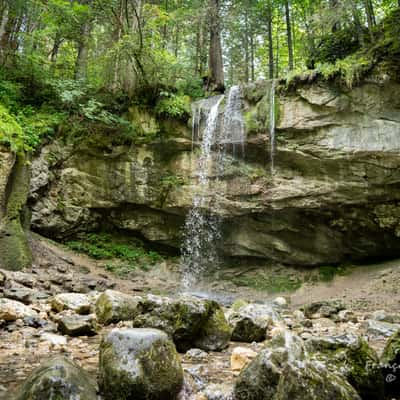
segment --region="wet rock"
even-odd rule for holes
[[[232,341],[248,342],[250,343],[254,341],[259,342],[265,340],[268,327],[275,321],[279,320],[279,316],[273,309],[273,308],[267,305],[255,304],[249,304],[241,307],[235,311],[228,312],[228,321],[232,328]]]
[[[15,271],[13,272],[9,272],[9,278],[22,285],[27,287],[32,288],[36,285],[37,280],[35,278],[32,274],[19,271]]]
[[[87,373],[80,367],[68,358],[58,356],[47,361],[34,371],[23,385],[16,396],[15,400],[51,399],[64,400],[75,400],[79,399],[92,400],[97,400],[96,388]]]
[[[86,315],[66,314],[61,316],[58,320],[58,328],[61,333],[71,336],[91,336],[96,335],[98,330],[97,323],[95,315]]]
[[[208,357],[208,353],[200,349],[192,348],[194,349],[191,349],[186,352],[186,356],[194,360],[203,360],[207,358]]]
[[[4,298],[0,298],[0,320],[2,319],[9,322],[14,321],[18,319],[22,319],[26,317],[37,317],[38,315],[36,311],[29,307],[18,301],[13,300]]]
[[[230,361],[231,365],[231,369],[234,371],[240,371],[247,365],[257,356],[256,352],[249,348],[243,347],[235,347],[232,352]]]
[[[100,387],[106,400],[126,400],[131,399],[144,400],[148,399],[159,400],[171,400],[176,398],[183,385],[183,373],[179,357],[174,345],[165,333],[154,329],[113,329],[103,340],[100,347]]]
[[[197,347],[203,350],[210,351],[215,351],[223,349],[228,345],[231,334],[231,330],[226,320],[223,312],[219,304],[211,300],[202,300],[195,298],[184,296],[175,299],[151,295],[147,295],[143,300],[141,304],[141,310],[142,314],[138,315],[133,321],[134,327],[146,327],[158,329],[165,331],[173,340],[179,351],[184,352],[193,347]]]
[[[57,312],[61,312],[65,310],[70,310],[78,314],[89,314],[91,310],[91,303],[90,299],[87,295],[79,293],[63,293],[55,296],[51,301],[51,306],[52,310]]]
[[[304,306],[304,313],[307,318],[329,318],[335,315],[340,311],[345,309],[345,305],[339,300],[331,300],[325,301],[314,302]]]
[[[389,338],[381,356],[380,363],[381,369],[384,377],[385,383],[385,390],[388,395],[395,396],[400,396],[400,329]]]
[[[222,384],[212,384],[207,386],[202,392],[202,393],[205,397],[208,400],[233,400],[233,386],[228,384],[220,383]]]
[[[231,338],[232,330],[226,319],[223,311],[216,302],[209,302],[208,318],[204,322],[199,331],[199,336],[194,341],[195,346],[208,351],[220,351],[227,347]]]
[[[379,367],[379,359],[376,353],[367,343],[364,339],[352,334],[347,334],[338,336],[313,337],[306,341],[306,348],[313,358],[324,364],[328,370],[334,373],[341,373],[357,391],[363,399],[376,400],[381,400],[384,396],[384,383],[382,374]]]
[[[241,373],[236,381],[234,390],[235,400],[333,400],[360,400],[359,396],[354,389],[341,375],[332,373],[314,361],[307,359],[303,348],[301,339],[284,330],[281,335],[277,335]]]
[[[381,321],[377,321],[369,319],[370,320],[366,320],[363,324],[364,329],[365,328],[367,333],[374,336],[380,336],[389,337],[394,334],[394,333],[400,329],[400,324],[394,324],[386,322]]]
[[[113,290],[107,290],[100,295],[96,302],[95,308],[98,321],[103,324],[107,324],[130,320],[134,319],[140,312],[139,304],[143,299],[137,296],[132,296]]]

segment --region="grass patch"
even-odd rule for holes
[[[259,274],[256,275],[235,277],[232,280],[235,285],[239,286],[243,286],[247,287],[252,288],[258,291],[264,291],[270,293],[291,292],[296,290],[301,287],[302,283],[302,279],[287,276],[283,275],[274,275],[266,277],[266,276]]]
[[[155,264],[163,259],[161,255],[154,251],[149,251],[145,249],[142,242],[136,239],[128,239],[112,235],[108,233],[100,232],[102,233],[89,233],[80,235],[78,239],[69,241],[65,243],[68,248],[75,251],[86,254],[91,257],[98,260],[111,260],[104,266],[107,270],[121,276],[126,275],[135,270],[140,269],[146,271],[150,269]]]

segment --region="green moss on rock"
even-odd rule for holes
[[[165,333],[154,329],[113,329],[102,342],[100,348],[100,387],[106,400],[126,400],[130,399],[143,400],[171,400],[175,399],[183,384],[183,373],[179,357],[174,345]]]
[[[19,270],[31,264],[32,260],[31,251],[27,241],[26,232],[28,226],[27,219],[28,221],[25,205],[28,197],[30,176],[26,158],[23,154],[19,154],[8,182],[6,190],[5,202],[4,206],[5,210],[3,219],[0,223],[0,267],[9,270]]]

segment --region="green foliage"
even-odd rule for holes
[[[156,114],[166,117],[183,119],[187,119],[190,114],[190,99],[188,96],[170,93],[168,92],[161,92],[160,97],[155,108]]]
[[[274,275],[266,276],[259,274],[255,275],[245,275],[233,278],[232,281],[238,286],[243,286],[252,288],[258,291],[264,291],[269,293],[273,293],[288,292],[294,291],[301,287],[302,281],[298,278],[293,278],[288,276],[275,274]]]
[[[90,233],[79,236],[79,240],[66,241],[66,245],[72,250],[84,253],[96,259],[102,260],[111,259],[117,261],[106,264],[106,269],[119,274],[124,274],[137,268],[146,269],[163,259],[156,251],[147,251],[139,240],[132,240],[128,241],[119,237],[115,237],[108,233],[101,232],[99,233]]]
[[[13,152],[18,152],[25,149],[25,144],[23,131],[21,127],[15,119],[4,106],[0,104],[0,144],[2,144],[10,147]]]
[[[321,281],[325,282],[329,282],[333,280],[337,272],[337,268],[333,266],[323,266],[319,267],[319,276]]]

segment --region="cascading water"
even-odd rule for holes
[[[217,227],[217,219],[211,212],[210,196],[211,192],[209,189],[210,171],[212,167],[212,146],[215,141],[218,126],[219,108],[224,96],[219,96],[216,98],[211,99],[214,103],[209,110],[205,128],[202,136],[201,153],[199,157],[197,179],[198,177],[198,193],[194,196],[192,208],[189,213],[185,223],[184,240],[182,248],[182,258],[181,262],[183,271],[183,284],[185,288],[189,288],[193,286],[209,267],[217,263],[216,241],[219,237],[219,230]],[[200,131],[200,126],[201,114],[210,99],[199,103],[199,106],[193,116],[195,120],[193,124],[193,139],[198,138]]]
[[[222,134],[219,142],[223,145],[227,145],[232,144],[232,151],[233,155],[236,155],[236,146],[238,146],[239,144],[243,157],[246,138],[246,134],[242,111],[242,103],[240,86],[236,85],[231,88],[229,92],[227,102],[224,113],[223,126]]]
[[[270,156],[271,174],[274,174],[275,170],[275,150],[276,145],[275,132],[276,128],[275,121],[275,80],[272,80],[271,84],[270,95]]]
[[[201,151],[198,163],[197,184],[198,193],[194,196],[192,207],[187,217],[184,229],[184,238],[182,248],[181,266],[183,273],[183,285],[186,289],[191,288],[197,283],[207,270],[216,269],[218,265],[218,258],[217,245],[221,235],[220,229],[221,219],[215,211],[218,206],[218,198],[223,195],[219,179],[223,174],[224,166],[227,161],[227,148],[232,147],[233,154],[238,143],[244,154],[245,137],[245,128],[241,110],[242,110],[241,92],[239,86],[235,86],[230,89],[222,121],[220,117],[220,106],[225,96],[219,96],[199,102],[193,106],[193,116],[192,135],[193,143],[201,138]],[[201,125],[202,117],[205,113],[207,117],[203,130]],[[219,152],[212,151],[214,145],[218,145]]]

